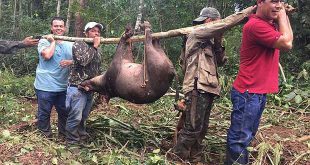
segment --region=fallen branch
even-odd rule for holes
[[[285,75],[284,72],[282,65],[279,63],[278,64],[281,72],[282,78],[283,76],[283,80],[286,84],[287,82],[287,80]]]
[[[259,126],[259,130],[262,130],[267,128],[272,127],[272,124],[267,124],[269,125],[264,125],[260,127]]]
[[[310,154],[310,151],[309,151],[305,153],[303,153],[296,158],[290,165],[294,165],[296,163],[304,156],[308,154]]]
[[[310,140],[310,135],[306,135],[306,136],[301,137],[297,139],[297,141],[302,142],[304,142]]]

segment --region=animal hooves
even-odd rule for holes
[[[140,25],[143,29],[151,29],[151,25],[148,21],[144,21],[144,23]]]
[[[125,29],[125,32],[124,37],[127,38],[131,38],[129,37],[133,36],[134,33],[130,24],[128,24]]]

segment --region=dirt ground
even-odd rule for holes
[[[280,157],[280,163],[278,164],[284,165],[288,164],[293,165],[310,165],[310,156],[309,129],[310,117],[309,113],[288,113],[286,114],[276,114],[279,116],[291,115],[296,121],[286,120],[281,121],[281,124],[274,125],[269,123],[269,118],[268,114],[264,114],[259,131],[251,145],[254,149],[251,153],[251,158],[252,163],[261,162],[258,164],[271,164],[270,160],[274,154],[272,149],[279,143],[281,148]],[[53,164],[53,155],[43,150],[39,145],[33,144],[27,146],[27,144],[19,143],[24,140],[18,140],[15,142],[11,140],[10,142],[0,141],[0,164],[8,163],[33,164]],[[208,164],[219,164],[225,157],[225,131],[228,126],[229,112],[217,106],[211,115],[211,121],[219,121],[223,120],[223,114],[225,117],[226,124],[218,124],[224,122],[210,122],[209,132],[206,141],[207,146],[206,151],[206,155]],[[21,139],[26,138],[31,138],[31,136],[22,136],[36,130],[35,125],[36,120],[34,119],[30,121],[13,125],[10,128],[11,133],[21,137]],[[118,116],[122,107],[113,105],[99,104],[92,113],[114,117]],[[137,111],[133,118],[129,119],[131,125],[139,125],[139,121],[146,116],[142,114],[149,115],[144,113],[148,107],[129,103],[125,105],[129,109]],[[259,150],[259,146],[263,141],[271,147],[262,158],[261,160],[258,160]],[[172,143],[172,134],[171,137],[164,138],[161,143],[162,151],[167,151]],[[35,114],[36,112],[36,105],[35,101],[31,101],[32,107],[28,112]],[[58,121],[54,110],[52,113],[52,121],[54,124]],[[160,118],[155,116],[154,118],[150,116],[149,120],[157,120]],[[52,144],[46,144],[48,145],[52,145],[56,142],[52,140]],[[0,133],[4,130],[0,129]],[[48,141],[43,143],[49,143]]]

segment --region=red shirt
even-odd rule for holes
[[[274,93],[278,92],[278,73],[279,53],[279,49],[273,48],[273,44],[278,40],[281,35],[277,30],[275,25],[260,18],[253,14],[243,28],[243,33],[241,46],[240,53],[240,62],[239,71],[236,79],[233,84],[233,87],[240,92],[243,93],[247,90],[250,93],[257,93],[261,94],[270,93]]]

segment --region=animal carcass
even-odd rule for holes
[[[150,103],[157,100],[166,93],[175,75],[175,70],[172,63],[166,55],[160,45],[159,40],[156,39],[152,40],[150,23],[146,22],[143,25],[146,37],[144,42],[145,50],[145,63],[143,64],[134,63],[133,55],[131,49],[130,43],[125,41],[132,36],[133,32],[130,27],[126,27],[126,31],[122,36],[120,41],[117,47],[116,52],[110,65],[110,66],[104,74],[83,82],[81,85],[86,89],[96,91],[105,96],[108,100],[113,97],[119,97],[134,103],[141,104]]]

